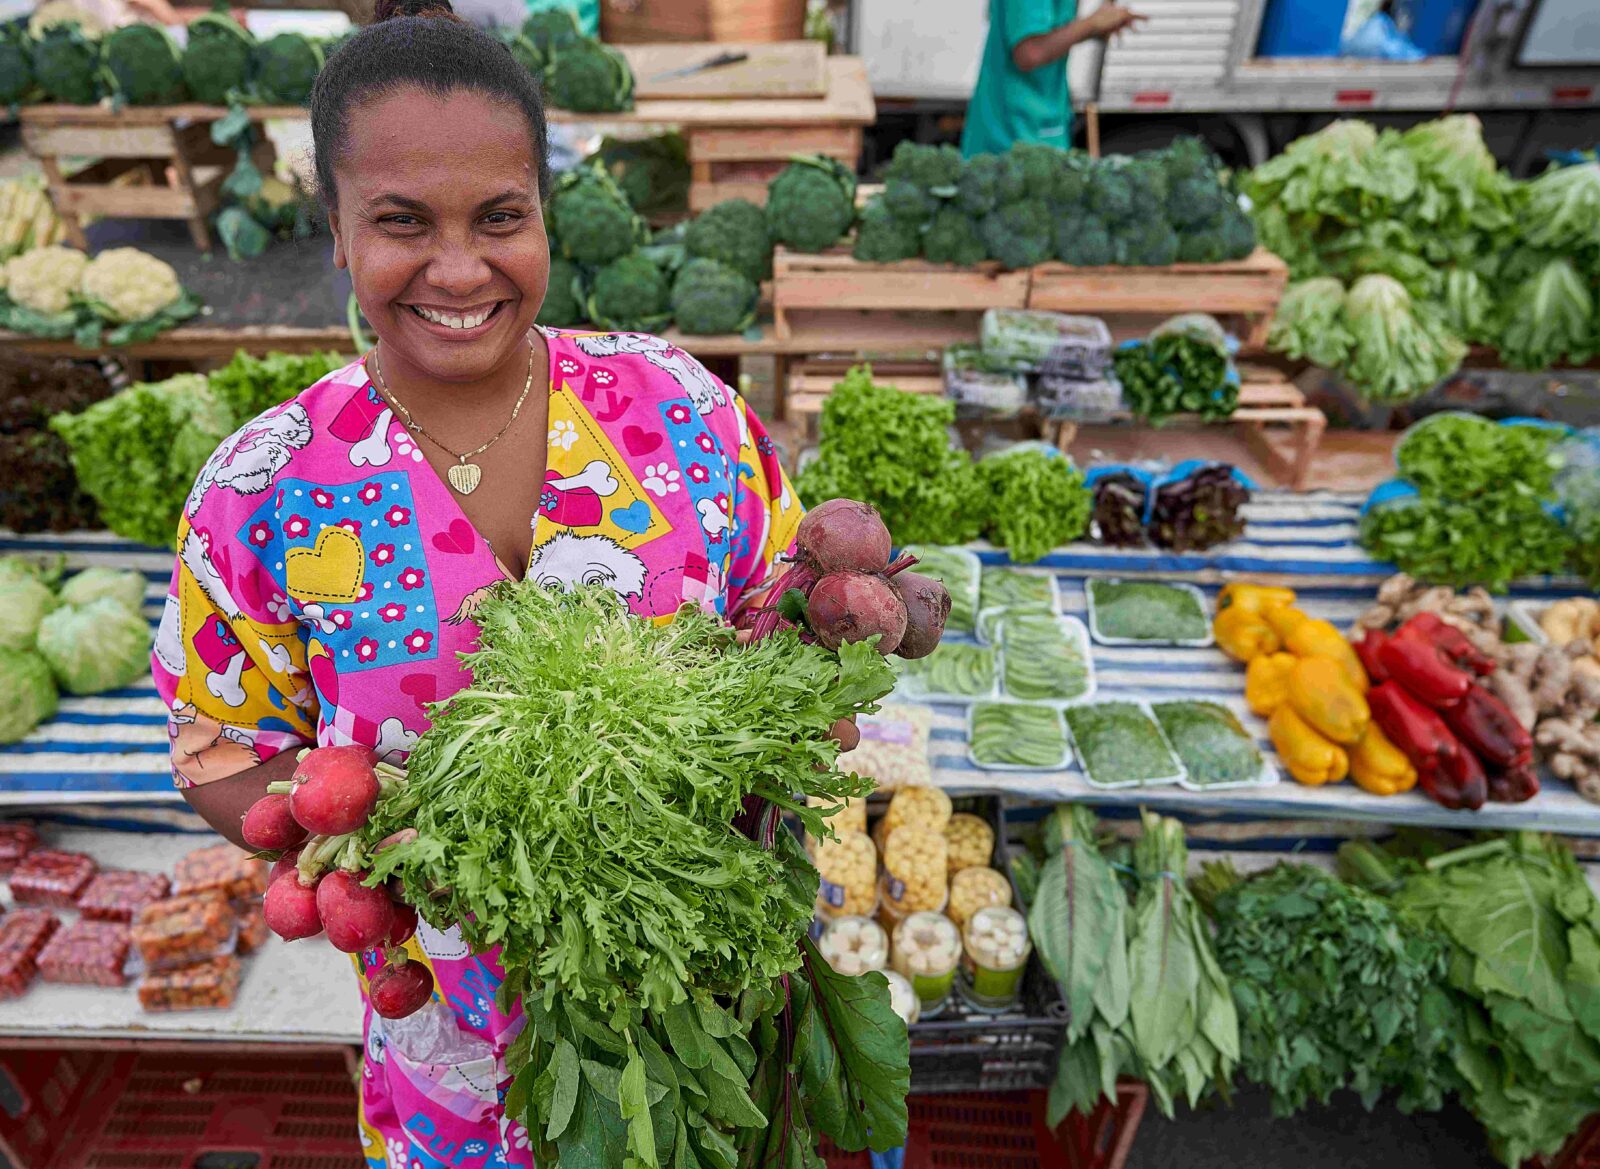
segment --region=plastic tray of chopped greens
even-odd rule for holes
[[[1063,705],[1091,697],[1096,689],[1096,676],[1088,632],[1082,622],[1072,616],[1021,613],[1007,617],[999,625],[1001,693],[1010,698]]]
[[[912,545],[902,550],[919,558],[915,572],[941,581],[950,595],[952,606],[946,621],[947,631],[970,634],[975,632],[980,599],[981,562],[973,551],[959,546]]]
[[[1046,704],[997,699],[973,703],[968,713],[969,760],[983,770],[1048,772],[1065,770],[1071,764],[1072,750],[1060,707]]]
[[[1202,590],[1192,584],[1151,581],[1127,581],[1111,578],[1093,578],[1084,583],[1090,630],[1096,643],[1113,646],[1156,646],[1207,647],[1215,643]]]
[[[999,620],[1014,613],[1028,612],[1054,614],[1060,611],[1059,585],[1054,575],[996,566],[986,566],[982,571],[976,631],[979,640],[986,644],[993,643]]]
[[[1280,781],[1279,771],[1263,754],[1234,711],[1216,702],[1196,700],[1172,700],[1152,704],[1153,715],[1185,768],[1185,777],[1179,784],[1188,791],[1203,791],[1270,786]]]
[[[1064,420],[1082,422],[1103,422],[1112,420],[1124,407],[1122,386],[1109,368],[1102,377],[1089,379],[1074,378],[1045,374],[1038,378],[1032,396],[1033,402],[1041,417],[1047,420]]]
[[[991,308],[984,313],[980,327],[981,347],[987,356],[1015,370],[1027,372],[1047,372],[1057,376],[1084,378],[1098,378],[1110,362],[1112,347],[1110,332],[1104,322],[1098,318],[1038,310]]]
[[[1184,765],[1160,728],[1148,702],[1134,699],[1101,699],[1070,705],[1062,713],[1074,750],[1090,786],[1107,790],[1180,784],[1185,777]]]
[[[997,649],[970,641],[949,639],[941,642],[930,655],[914,660],[891,659],[898,676],[895,692],[897,698],[926,702],[964,704],[999,695],[999,666]]]
[[[945,396],[955,404],[958,418],[1008,419],[1016,417],[1028,403],[1028,383],[1026,375],[1009,369],[1006,364],[988,356],[979,346],[971,344],[953,344],[945,349],[942,362]]]

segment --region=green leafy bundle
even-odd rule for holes
[[[1449,1053],[1460,1079],[1459,1098],[1486,1128],[1494,1152],[1510,1167],[1535,1156],[1553,1156],[1587,1116],[1600,1108],[1600,905],[1570,851],[1561,843],[1528,832],[1451,850],[1428,841],[1418,850],[1405,841],[1385,851],[1368,842],[1352,842],[1340,848],[1341,875],[1387,897],[1404,918],[1448,940],[1447,980],[1454,1008]]]
[[[1481,585],[1495,592],[1504,592],[1516,578],[1560,572],[1572,548],[1572,536],[1555,515],[1537,500],[1509,492],[1458,501],[1431,492],[1371,508],[1360,521],[1360,542],[1375,558],[1390,561],[1420,581],[1459,588]]]
[[[1144,341],[1120,346],[1113,355],[1114,366],[1128,407],[1136,416],[1157,425],[1178,413],[1194,413],[1208,421],[1230,418],[1238,403],[1238,382],[1233,373],[1223,330],[1214,319],[1203,314],[1187,314],[1162,323]]]
[[[335,353],[299,354],[273,353],[257,358],[241,350],[226,365],[206,376],[210,391],[218,403],[228,414],[230,428],[237,428],[265,411],[294,397],[346,363],[346,358]]]
[[[1552,499],[1555,474],[1562,462],[1554,449],[1561,432],[1553,428],[1524,425],[1502,425],[1478,416],[1452,412],[1429,416],[1409,429],[1396,448],[1396,460],[1401,476],[1422,490],[1438,492],[1455,499],[1468,499],[1487,494],[1508,492],[1540,500]]]
[[[417,829],[417,840],[379,853],[374,879],[397,876],[423,916],[439,927],[458,925],[474,949],[500,946],[505,1004],[521,998],[531,1023],[507,1054],[514,1081],[506,1106],[539,1141],[538,1156],[568,1165],[818,1165],[812,1123],[846,1148],[891,1148],[904,1139],[908,1048],[881,975],[841,980],[803,943],[818,879],[796,840],[776,820],[785,811],[819,837],[829,831],[822,815],[869,783],[833,769],[838,748],[825,737],[835,719],[870,710],[894,684],[891,669],[869,644],[845,645],[836,656],[788,631],[740,649],[717,619],[688,607],[666,626],[637,620],[610,589],[550,592],[531,582],[498,585],[476,613],[481,647],[464,658],[474,682],[439,708],[409,759],[407,784],[383,803],[363,833],[369,846],[402,826]],[[767,801],[757,832],[771,849],[733,828],[750,798]]]
[[[992,454],[977,463],[977,477],[990,506],[985,534],[992,543],[1007,550],[1014,563],[1030,563],[1082,536],[1087,526],[1092,498],[1082,473],[1059,451],[1033,443]]]
[[[1402,1110],[1436,1110],[1456,1084],[1446,1059],[1451,1007],[1442,989],[1446,952],[1439,938],[1402,920],[1383,900],[1307,865],[1281,864],[1246,879],[1224,861],[1208,863],[1196,885],[1216,924],[1216,958],[1230,982],[1240,1021],[1242,1069],[1247,1079],[1270,1088],[1275,1115],[1290,1116],[1314,1102],[1324,1104],[1340,1088],[1355,1091],[1369,1110],[1384,1091],[1398,1090]]]
[[[813,501],[842,497],[868,502],[877,509],[896,538],[907,543],[962,545],[978,537],[988,516],[972,460],[966,451],[952,444],[950,429],[954,421],[954,405],[943,398],[905,392],[873,382],[870,365],[853,367],[824,402],[820,421],[818,457],[800,472],[796,485],[802,498]]]

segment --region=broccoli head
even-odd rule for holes
[[[598,113],[627,111],[633,108],[634,79],[631,69],[620,53],[596,40],[581,38],[553,47],[547,78],[550,96],[555,106],[572,111]]]
[[[1177,262],[1188,263],[1214,263],[1227,259],[1221,228],[1221,219],[1187,227],[1179,233]]]
[[[163,27],[151,24],[137,23],[116,28],[102,42],[104,62],[113,79],[117,93],[131,105],[149,105],[170,104],[183,100],[186,93],[181,55],[175,43]]]
[[[642,252],[633,251],[614,260],[599,269],[594,275],[587,300],[588,315],[593,323],[613,331],[655,331],[670,322],[670,291],[667,278],[658,265]]]
[[[1179,239],[1177,234],[1163,218],[1133,220],[1120,225],[1112,235],[1116,263],[1133,266],[1164,266],[1177,261],[1179,251]]]
[[[1062,263],[1086,267],[1102,267],[1113,263],[1115,256],[1112,238],[1103,220],[1091,212],[1059,215],[1054,223],[1054,237],[1055,255]]]
[[[771,234],[776,241],[801,252],[820,253],[835,244],[855,222],[855,174],[836,159],[820,156],[797,156],[769,185],[766,211]]]
[[[754,204],[742,199],[730,199],[715,204],[689,222],[684,234],[685,251],[689,257],[720,261],[756,283],[771,277],[773,245],[766,213]]]
[[[1008,269],[1022,269],[1044,262],[1052,253],[1052,225],[1048,205],[1041,199],[1025,199],[1014,203],[1002,205],[979,222],[980,233],[989,255]]]
[[[975,216],[987,215],[999,204],[1013,202],[1022,197],[1022,175],[1000,154],[979,154],[968,160],[957,184],[956,200],[962,211]]]
[[[1240,259],[1250,255],[1256,248],[1257,238],[1253,220],[1234,202],[1224,212],[1221,219],[1221,231],[1223,259]]]
[[[917,224],[896,216],[890,210],[885,196],[879,196],[872,199],[863,210],[858,225],[853,254],[857,260],[873,263],[888,263],[917,257],[921,249],[921,232]]]
[[[299,33],[285,32],[276,35],[258,45],[254,59],[254,89],[257,97],[264,103],[282,105],[303,105],[307,103],[316,78],[323,65],[323,55],[319,45]]]
[[[1219,168],[1218,160],[1208,146],[1199,138],[1185,135],[1176,139],[1163,151],[1159,152],[1161,161],[1170,177],[1174,180],[1197,178],[1215,179]]]
[[[741,333],[753,323],[759,295],[758,285],[730,266],[711,259],[692,259],[680,270],[672,286],[671,305],[674,320],[679,330],[688,335],[711,335]]]
[[[987,249],[979,232],[977,221],[954,204],[947,204],[939,209],[922,235],[923,256],[931,262],[973,266],[987,259]]]
[[[257,42],[254,36],[226,14],[213,12],[201,15],[188,25],[187,40],[182,56],[182,78],[195,101],[213,105],[228,104],[230,94],[243,91],[249,83],[252,56]]]
[[[0,27],[0,108],[11,106],[20,102],[33,90],[34,83],[31,56],[27,39],[17,26]]]
[[[1064,162],[1055,172],[1051,200],[1058,208],[1067,209],[1080,207],[1086,201],[1095,163],[1085,154],[1078,151],[1068,151]]]
[[[527,37],[519,30],[514,28],[496,27],[493,31],[493,36],[504,44],[515,60],[530,73],[537,77],[542,76],[546,65],[546,60],[532,40]]]
[[[918,185],[907,180],[897,178],[889,180],[885,185],[882,197],[882,204],[885,212],[907,223],[920,226],[929,220],[939,205],[939,200]]]
[[[629,205],[617,185],[603,169],[597,166],[569,172],[559,178],[549,204],[550,218],[559,247],[567,257],[580,264],[595,267],[608,263],[648,242],[648,228]]]
[[[1172,182],[1166,206],[1167,214],[1171,222],[1181,230],[1215,221],[1227,207],[1236,202],[1214,178],[1205,176],[1175,178]]]
[[[891,160],[883,174],[885,182],[900,181],[912,184],[923,191],[949,195],[954,193],[963,169],[961,156],[958,150],[949,145],[927,145],[905,140],[897,144]]]
[[[1052,197],[1057,173],[1067,158],[1067,153],[1053,146],[1032,142],[1018,142],[1011,147],[1006,156],[1008,163],[1021,187],[1021,198],[1047,200]]]
[[[1134,212],[1135,200],[1133,185],[1119,167],[1103,163],[1092,170],[1087,192],[1087,207],[1109,223],[1127,219]]]
[[[1153,156],[1142,155],[1135,158],[1121,170],[1128,182],[1132,195],[1134,216],[1142,220],[1153,215],[1164,217],[1169,195],[1169,181],[1167,173]]]
[[[586,316],[586,303],[587,295],[580,268],[565,256],[551,255],[547,289],[536,319],[537,323],[551,327],[566,327],[584,323]]]
[[[94,104],[100,96],[100,46],[76,24],[64,23],[50,26],[40,34],[32,47],[31,55],[34,80],[51,101],[84,105]]]
[[[573,9],[558,6],[534,12],[527,17],[521,28],[521,34],[531,42],[543,60],[547,61],[552,57],[552,49],[570,44],[583,38]]]
[[[690,173],[686,140],[680,133],[670,132],[658,136],[625,140],[606,137],[593,158],[598,158],[617,182],[632,207],[642,215],[649,217],[663,216],[684,211],[687,207]]]

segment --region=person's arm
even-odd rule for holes
[[[241,836],[242,821],[249,808],[266,794],[268,784],[289,779],[295,769],[297,752],[283,752],[264,763],[223,779],[200,786],[183,789],[184,798],[191,808],[223,837],[242,848],[251,849]]]
[[[1013,63],[1021,72],[1030,72],[1065,57],[1074,46],[1088,40],[1113,36],[1149,18],[1114,3],[1103,5],[1088,16],[1074,20],[1044,33],[1025,37],[1016,43],[1011,52]]]

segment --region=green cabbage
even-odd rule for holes
[[[142,613],[147,583],[142,573],[132,570],[118,570],[99,567],[91,567],[71,577],[60,590],[60,601],[65,604],[82,607],[105,596],[115,600],[130,612],[138,615]]]
[[[0,689],[6,696],[6,701],[0,703],[0,745],[19,741],[41,722],[53,716],[58,706],[58,695],[49,667],[39,654],[32,652],[0,649]]]
[[[75,695],[95,694],[128,686],[148,672],[152,635],[147,622],[110,597],[102,597],[82,606],[63,606],[48,615],[38,629],[38,650],[47,662],[62,688]]]
[[[47,586],[34,579],[16,577],[0,580],[0,649],[25,650],[33,647],[42,621],[56,606],[55,595]]]

